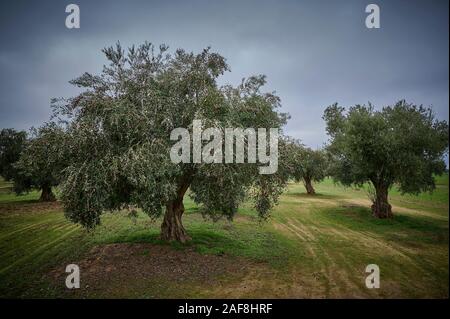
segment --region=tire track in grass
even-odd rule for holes
[[[410,256],[410,252],[399,245],[394,243],[394,244],[387,242],[385,238],[368,231],[362,231],[352,230],[351,228],[335,223],[331,225],[327,223],[320,226],[321,231],[325,233],[325,229],[349,241],[350,244],[355,245],[355,243],[362,245],[366,248],[382,252],[384,256],[387,249],[392,256],[399,256],[401,257],[418,269],[417,262]],[[361,205],[369,205],[371,201],[364,199],[346,199],[344,200],[338,200],[334,201],[337,206],[352,204]]]
[[[289,236],[293,235],[294,237],[298,237],[300,240],[305,241],[305,238],[303,237],[299,234],[285,225],[285,224],[279,222],[275,222],[275,221],[272,223],[275,229],[276,230],[286,234],[286,233],[290,235]]]
[[[16,237],[14,242],[8,239],[1,241],[8,244],[4,246],[0,245],[3,251],[0,255],[1,259],[4,259],[14,255],[15,247],[20,247],[21,250],[26,253],[26,252],[35,248],[35,244],[44,241],[48,238],[48,232],[60,232],[69,228],[71,225],[64,221],[56,223],[50,230],[48,226],[43,229],[40,229],[43,227],[38,227],[30,232],[27,237]],[[34,238],[31,240],[26,240],[29,238]],[[3,248],[13,248],[7,250]]]
[[[388,241],[383,237],[368,231],[357,231],[342,227],[336,226],[349,234],[350,234],[354,242],[359,244],[358,248],[360,251],[357,255],[363,255],[369,251],[371,256],[376,258],[383,257],[392,258],[392,262],[396,265],[401,265],[401,267],[410,270],[411,273],[418,275],[423,278],[428,277],[433,281],[434,277],[430,275],[430,260],[422,255],[420,251],[402,246],[401,243],[392,242]],[[391,291],[387,295],[405,295],[398,289],[402,289],[396,284],[400,281],[400,277],[389,281]],[[409,276],[401,272],[396,276],[402,276],[403,280],[408,280]],[[426,289],[426,286],[416,285],[416,290]],[[368,255],[368,262],[372,259]],[[414,283],[410,281],[409,285],[414,285]],[[427,261],[423,262],[425,258]]]
[[[348,261],[343,256],[339,248],[349,246],[358,241],[362,235],[356,233],[349,235],[345,233],[346,229],[339,230],[338,227],[332,226],[322,222],[313,216],[314,212],[324,208],[314,203],[310,209],[308,215],[304,214],[289,218],[288,221],[291,227],[305,234],[308,234],[310,239],[315,238],[314,246],[310,244],[309,250],[315,258],[318,271],[314,273],[318,280],[322,280],[325,287],[325,293],[327,297],[341,297],[345,296],[356,297],[363,297],[368,296],[357,283],[357,278],[355,278],[356,271]],[[336,243],[337,243],[338,250],[333,250],[323,245],[326,243]],[[299,220],[298,217],[302,217],[307,220]],[[335,265],[345,265],[345,267],[338,267]]]
[[[421,265],[420,261],[418,258],[417,251],[406,248],[397,243],[388,241],[383,237],[368,231],[357,231],[341,225],[337,224],[332,227],[328,227],[335,229],[331,232],[338,233],[345,233],[350,240],[351,246],[352,246],[359,251],[353,255],[360,256],[364,256],[369,251],[371,256],[377,258],[381,257],[400,258],[401,262],[397,258],[396,264],[399,263],[409,269],[413,268],[415,273],[420,273],[426,276],[429,272],[428,265]],[[392,282],[392,291],[388,294],[392,294],[396,295],[400,293],[394,282]],[[351,270],[352,266],[346,259],[341,259],[341,263]],[[367,257],[367,264],[374,258]],[[355,283],[358,287],[356,280],[354,280]]]
[[[35,223],[32,221],[26,222],[27,226],[17,229],[14,230],[10,232],[4,233],[0,235],[0,240],[2,240],[6,239],[6,238],[18,233],[21,233],[31,228],[39,227],[39,226],[48,224],[48,223],[54,219],[53,215],[52,217],[47,218],[43,221],[39,223]]]
[[[346,255],[341,252],[327,249],[323,249],[322,253],[329,262],[328,269],[329,267],[330,282],[335,283],[336,291],[335,295],[331,293],[328,297],[332,297],[344,298],[348,297],[355,298],[364,298],[369,295],[362,288],[362,286],[357,284],[360,281],[361,283],[365,276],[347,261]],[[357,278],[358,274],[361,274],[360,280]]]
[[[417,269],[422,269],[417,264],[417,262],[410,256],[410,252],[403,248],[399,245],[394,243],[390,243],[386,241],[383,237],[379,236],[367,231],[357,231],[341,226],[340,228],[347,233],[353,237],[353,242],[364,246],[366,250],[369,249],[373,252],[374,250],[378,254],[386,256],[386,252],[388,252],[390,256],[396,257],[400,257]]]
[[[297,224],[297,221],[294,221],[294,219],[288,217],[287,220],[287,226],[296,231],[302,233],[303,237],[304,237],[308,240],[306,241],[316,241],[317,239],[317,234],[314,234],[305,227]]]
[[[273,221],[272,223],[275,229],[275,230],[280,231],[283,233],[288,234],[294,238],[301,241],[302,242],[308,242],[310,241],[297,231],[295,229],[291,228],[285,224],[280,222]],[[311,245],[306,245],[304,248],[308,251],[312,258],[316,258],[317,257],[314,251],[311,247]]]
[[[345,242],[352,243],[359,238],[352,238],[343,234],[335,228],[315,223],[310,220],[304,221],[289,216],[286,221],[288,224],[283,226],[293,233],[297,234],[301,241],[307,242],[307,250],[313,259],[317,270],[312,274],[315,278],[323,283],[324,293],[326,297],[341,297],[345,296],[354,297],[367,297],[367,293],[363,291],[361,285],[358,285],[358,280],[354,275],[358,273],[350,263],[345,260],[339,251],[332,251],[329,254],[330,249],[323,246],[322,240],[330,241],[330,238],[322,238],[330,233],[338,237],[340,242]],[[345,267],[338,267],[335,265],[345,265]],[[357,237],[363,236],[359,233]],[[335,237],[331,240],[336,241]]]
[[[319,201],[303,198],[297,199],[293,196],[289,198],[289,205],[284,205],[277,223],[274,224],[278,231],[290,235],[292,239],[298,242],[311,257],[320,285],[311,284],[311,290],[326,289],[325,295],[329,297],[385,297],[408,296],[411,288],[419,290],[436,289],[436,274],[446,270],[436,269],[441,263],[441,251],[436,252],[436,245],[429,246],[429,251],[426,244],[417,247],[404,241],[392,241],[388,234],[376,232],[377,228],[366,230],[353,229],[351,225],[347,225],[321,217],[321,211],[333,206],[337,208],[347,205],[367,206],[371,202],[361,198],[347,198],[329,199],[327,205]],[[381,291],[366,291],[364,287],[364,270],[366,259],[368,264],[375,259],[386,264],[390,271],[385,280],[385,289]],[[433,218],[437,220],[448,220],[448,216],[441,217],[425,210],[408,208],[395,205],[394,210],[407,215]],[[310,268],[304,265],[298,264],[293,267],[293,274],[307,274]],[[422,279],[415,284],[411,283],[402,286],[401,282],[410,280],[411,276],[418,276]],[[316,237],[315,242],[307,241],[312,237]],[[301,204],[301,208],[291,204]],[[405,232],[411,235],[407,228]],[[398,231],[403,230],[399,225]],[[409,270],[404,273],[403,269]]]
[[[44,251],[45,251],[61,241],[62,240],[70,236],[74,232],[79,230],[78,226],[74,225],[70,227],[74,228],[63,235],[48,243],[41,246],[37,249],[31,254],[18,259],[4,268],[0,269],[0,275],[2,275],[7,271],[13,267],[21,264],[36,256],[38,256]]]
[[[312,282],[309,287],[311,291],[314,291],[314,297],[327,297],[330,293],[332,283],[330,279],[331,278],[331,274],[329,266],[329,259],[325,258],[323,254],[324,250],[320,243],[320,234],[317,227],[313,228],[313,232],[303,229],[305,227],[299,225],[300,221],[294,218],[288,218],[282,222],[276,224],[280,230],[281,229],[291,234],[295,235],[296,240],[302,242],[298,245],[305,248],[308,253],[313,264],[313,268],[309,270],[312,272],[306,274],[311,276]],[[299,271],[303,272],[306,270],[297,269],[294,267],[291,271],[292,278],[296,278]],[[314,283],[322,283],[318,286]],[[307,224],[304,220],[302,224]]]
[[[19,242],[15,242],[9,243],[7,247],[9,249],[1,255],[1,260],[7,262],[7,263],[16,260],[20,259],[33,254],[36,250],[38,248],[52,238],[57,238],[66,233],[66,232],[71,230],[73,226],[69,225],[63,225],[62,227],[58,227],[57,231],[52,230],[48,230],[41,232],[37,234],[31,234],[30,238],[34,238],[33,240],[27,241],[23,239]],[[1,267],[5,265],[0,265]]]
[[[335,280],[337,279],[331,267],[334,263],[333,259],[327,254],[320,240],[319,240],[322,234],[308,226],[309,230],[306,230],[306,224],[310,225],[309,221],[300,222],[299,219],[287,218],[288,226],[294,231],[304,234],[307,239],[308,250],[313,258],[314,258],[315,270],[312,275],[317,281],[322,282],[324,286],[323,288],[326,298],[335,293],[334,291],[337,287],[338,290],[336,294],[340,295],[342,290],[341,285],[341,281],[344,282],[344,280]],[[310,230],[311,230],[315,233],[313,235]]]

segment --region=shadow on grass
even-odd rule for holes
[[[432,219],[422,216],[417,216],[405,215],[394,211],[394,217],[390,219],[380,219],[373,217],[370,208],[364,206],[353,205],[349,206],[332,208],[325,208],[320,211],[321,214],[329,224],[341,225],[353,230],[368,232],[379,235],[384,235],[388,238],[393,238],[397,239],[401,237],[407,241],[442,244],[444,243],[448,244],[448,223],[441,220]]]
[[[327,199],[332,200],[345,198],[344,196],[332,194],[327,194],[317,193],[313,195],[308,194],[305,192],[293,192],[291,191],[284,194],[283,195],[283,196],[300,198],[309,199],[322,199],[326,200]]]
[[[23,204],[34,204],[45,203],[47,202],[43,202],[38,199],[26,199],[25,195],[19,195],[15,198],[10,200],[2,200],[0,204],[0,206],[3,205],[15,205],[19,206]],[[20,196],[25,196],[22,198],[20,198]]]
[[[159,228],[143,229],[130,231],[119,231],[113,235],[109,234],[104,237],[100,233],[97,238],[95,234],[93,240],[95,245],[100,245],[118,243],[149,243],[157,245],[166,245],[178,250],[192,249],[201,254],[222,256],[225,255],[249,258],[256,261],[267,262],[272,265],[281,267],[286,265],[286,260],[293,254],[293,248],[291,243],[287,242],[284,238],[264,229],[250,225],[241,225],[237,228],[225,229],[215,224],[201,223],[186,223],[185,227],[192,240],[185,243],[175,242],[167,242],[159,239]]]

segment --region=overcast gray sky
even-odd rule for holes
[[[173,50],[180,47],[197,52],[208,46],[226,57],[232,71],[224,76],[220,82],[237,84],[242,77],[254,74],[266,74],[268,78],[267,90],[276,90],[282,101],[282,110],[290,113],[292,118],[284,131],[314,148],[320,147],[327,139],[321,117],[325,107],[335,102],[347,106],[369,101],[380,107],[404,98],[411,102],[432,106],[440,119],[448,119],[449,115],[449,31],[448,1],[378,0],[328,1],[324,0],[296,1],[208,1],[204,0],[172,1],[0,1],[0,128],[11,127],[22,129],[40,125],[49,118],[51,97],[71,97],[78,91],[67,83],[84,72],[97,73],[106,61],[99,50],[120,41],[124,46],[141,43],[146,40],[158,45],[165,42]],[[65,25],[65,6],[70,3],[79,4],[81,12],[81,29],[67,29]],[[365,25],[365,7],[370,3],[379,4],[381,11],[381,29],[367,29]]]

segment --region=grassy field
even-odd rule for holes
[[[234,221],[205,222],[190,199],[185,200],[187,211],[183,222],[193,240],[186,245],[160,243],[158,239],[160,220],[153,221],[140,212],[137,217],[131,217],[125,212],[104,214],[101,226],[89,233],[66,220],[58,203],[47,204],[37,202],[38,192],[18,197],[10,193],[10,184],[0,182],[0,297],[44,297],[82,298],[87,297],[192,298],[198,297],[259,298],[448,298],[449,237],[448,175],[438,178],[437,192],[415,196],[403,196],[393,189],[389,196],[396,218],[389,220],[378,220],[371,217],[369,200],[365,191],[340,187],[328,180],[316,185],[317,196],[307,196],[301,184],[290,184],[268,222],[260,222],[250,206],[242,207]],[[69,290],[65,288],[65,266],[71,263],[79,264],[81,273],[81,289]],[[365,285],[365,266],[376,263],[380,268],[381,288],[368,290]]]

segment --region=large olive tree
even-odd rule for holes
[[[192,139],[194,120],[202,120],[203,128],[214,127],[223,130],[227,128],[280,128],[286,121],[287,115],[276,112],[281,100],[272,93],[261,93],[261,88],[265,83],[265,76],[251,76],[236,87],[228,85],[220,87],[217,83],[218,77],[230,68],[223,57],[206,49],[199,54],[189,53],[180,49],[169,55],[166,46],[155,47],[148,43],[136,47],[131,47],[126,53],[119,44],[103,50],[109,63],[99,75],[84,74],[71,82],[84,90],[74,98],[54,101],[55,116],[66,121],[68,134],[64,147],[70,159],[61,191],[66,214],[69,219],[86,227],[93,227],[98,224],[103,211],[135,207],[140,208],[151,217],[164,216],[161,228],[161,238],[165,240],[175,240],[183,242],[190,238],[182,224],[182,216],[184,212],[183,199],[188,191],[203,213],[214,217],[225,216],[231,219],[236,212],[239,205],[247,195],[254,199],[256,209],[262,217],[267,216],[282,190],[286,180],[283,174],[260,175],[258,165],[249,163],[173,163],[169,155],[174,142],[169,138],[174,128],[187,128]]]
[[[334,104],[326,109],[323,117],[326,123],[330,141],[328,148],[332,157],[331,173],[334,178],[345,185],[352,185],[361,186],[368,181],[374,189],[372,211],[374,216],[381,218],[392,217],[392,211],[391,206],[388,202],[388,192],[393,185],[397,185],[402,192],[416,194],[423,191],[432,191],[435,187],[434,175],[443,173],[446,167],[442,157],[448,149],[448,122],[437,120],[431,109],[410,104],[402,100],[392,106],[384,107],[380,110],[375,110],[372,105],[358,105],[351,107],[346,113],[344,108]]]

